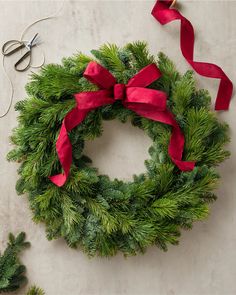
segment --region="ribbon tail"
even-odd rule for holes
[[[174,164],[182,171],[189,171],[193,170],[195,166],[195,162],[191,161],[183,161],[182,158],[184,147],[184,142],[185,142],[183,133],[181,131],[179,126],[171,112],[167,110],[161,111],[152,106],[146,106],[146,108],[142,109],[142,105],[135,103],[133,104],[131,103],[124,104],[127,108],[132,110],[138,114],[146,118],[159,122],[172,126],[172,133],[169,145],[168,150],[169,155]]]
[[[62,173],[55,175],[49,177],[49,178],[53,183],[59,187],[63,186],[67,179],[69,174],[70,168],[72,161],[72,147],[65,126],[64,122],[63,122],[59,135],[56,145],[56,148],[59,160],[61,164],[64,171],[64,173]]]
[[[193,170],[195,166],[195,162],[193,161],[184,161],[182,160],[182,156],[184,148],[184,143],[185,141],[183,133],[182,133],[180,128],[175,119],[174,119],[172,114],[167,111],[165,112],[169,113],[168,116],[172,117],[171,122],[172,120],[172,124],[170,124],[172,127],[172,133],[168,149],[168,152],[172,160],[178,168],[182,171],[191,171]]]
[[[48,177],[53,183],[59,187],[63,186],[67,179],[69,175],[70,169],[72,162],[72,147],[68,134],[72,129],[83,121],[87,114],[87,110],[80,110],[76,107],[66,115],[63,121],[58,138],[56,144],[56,149],[58,156],[60,162],[63,169],[63,173],[62,173]]]
[[[207,77],[212,78],[216,78],[220,79],[220,82],[218,91],[217,96],[215,102],[215,110],[228,110],[233,91],[233,85],[232,81],[228,78],[221,68],[216,65],[210,63],[196,62],[188,61],[189,63],[196,72],[201,75]]]
[[[219,79],[221,80],[218,91],[215,104],[215,110],[228,110],[233,91],[233,85],[231,81],[220,67],[214,64],[207,63],[203,62],[197,62],[193,60],[194,50],[194,30],[191,22],[182,15],[175,9],[169,9],[172,2],[171,0],[157,0],[157,1],[152,11],[152,15],[163,25],[175,20],[181,20],[180,41],[180,45],[183,56],[196,72],[201,75],[206,77]]]

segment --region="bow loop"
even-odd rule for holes
[[[110,89],[116,84],[116,80],[114,76],[105,68],[96,62],[94,61],[90,61],[92,62],[89,62],[85,71],[83,75],[87,80],[96,85],[101,89]]]
[[[154,63],[148,65],[142,69],[135,75],[129,80],[127,86],[130,87],[143,87],[145,88],[154,82],[161,77],[161,73],[160,71]]]

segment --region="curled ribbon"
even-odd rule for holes
[[[172,133],[168,149],[168,152],[172,160],[181,171],[188,171],[194,169],[194,162],[182,161],[182,156],[184,145],[184,137],[173,115],[166,107],[167,96],[164,92],[157,90],[145,88],[160,77],[161,73],[155,64],[151,64],[145,67],[129,80],[127,84],[117,84],[114,76],[106,69],[96,62],[90,62],[87,67],[84,73],[85,78],[100,88],[101,90],[78,93],[74,95],[77,103],[77,106],[65,116],[56,144],[57,153],[64,172],[60,174],[49,177],[51,181],[59,187],[64,185],[68,177],[72,160],[72,147],[69,139],[68,134],[74,127],[81,123],[89,112],[97,108],[108,104],[112,104],[117,100],[121,100],[124,107],[129,109],[144,117],[172,126]]]
[[[157,0],[157,1],[152,11],[152,15],[163,25],[175,20],[181,20],[180,44],[181,50],[183,55],[187,61],[197,73],[203,76],[207,77],[221,79],[216,99],[215,106],[215,110],[228,110],[233,90],[233,85],[230,79],[226,75],[220,67],[214,64],[202,62],[197,62],[193,60],[194,50],[194,30],[192,25],[190,21],[183,16],[176,10],[169,7],[173,4],[173,0]]]

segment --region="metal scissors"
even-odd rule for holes
[[[7,41],[2,47],[2,54],[5,56],[9,56],[15,53],[20,50],[25,49],[26,49],[26,53],[16,62],[14,66],[15,70],[21,72],[25,71],[30,68],[31,62],[32,49],[37,43],[37,41],[36,40],[38,36],[38,33],[34,35],[34,36],[30,41],[26,42],[27,41],[11,40]],[[21,68],[19,67],[27,58],[28,60],[27,64],[25,67]]]

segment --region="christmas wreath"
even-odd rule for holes
[[[44,67],[39,74],[33,74],[30,83],[26,86],[28,98],[16,104],[16,109],[19,113],[19,125],[13,132],[11,139],[15,147],[8,155],[8,159],[21,163],[18,172],[20,177],[15,188],[19,194],[27,193],[35,222],[45,222],[48,239],[63,237],[70,247],[80,247],[89,255],[113,256],[119,251],[127,255],[134,255],[145,250],[148,246],[155,245],[166,251],[168,244],[177,244],[181,229],[188,229],[192,227],[193,222],[204,219],[209,213],[208,203],[216,199],[214,192],[219,176],[214,167],[230,155],[223,147],[229,141],[228,126],[217,119],[214,113],[210,111],[210,96],[206,90],[196,90],[192,71],[188,71],[184,75],[180,75],[171,61],[161,52],[157,58],[149,53],[145,43],[135,42],[122,48],[112,45],[104,45],[98,50],[92,50],[93,58],[79,53],[62,61],[62,65],[51,64]],[[128,121],[141,129],[152,139],[153,143],[149,150],[150,158],[145,161],[147,171],[140,175],[135,175],[132,181],[111,180],[107,175],[98,175],[98,170],[91,165],[91,160],[83,154],[84,142],[102,135],[102,121],[116,119],[124,123]],[[79,109],[80,103],[84,106]]]

